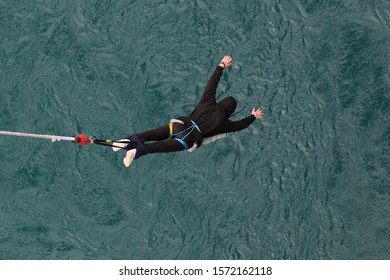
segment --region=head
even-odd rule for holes
[[[227,118],[228,117],[231,116],[234,112],[237,106],[237,101],[231,96],[229,96],[225,98],[218,103],[218,106],[224,110]]]

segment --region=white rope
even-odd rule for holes
[[[61,136],[49,135],[35,134],[16,132],[4,131],[0,131],[0,134],[5,135],[13,136],[26,137],[41,138],[46,139],[50,139],[52,142],[64,140],[62,141],[74,141],[75,139],[75,137],[69,137]]]

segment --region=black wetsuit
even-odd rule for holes
[[[232,115],[236,108],[237,104],[236,100],[232,96],[227,97],[218,103],[216,101],[216,90],[223,71],[222,67],[218,66],[215,70],[209,81],[198,105],[190,115],[189,118],[198,124],[204,138],[210,137],[218,134],[238,131],[246,128],[256,119],[255,116],[251,115],[239,121],[232,121],[228,119]]]
[[[252,115],[238,121],[232,121],[228,119],[236,109],[237,103],[235,99],[230,96],[217,103],[216,100],[216,90],[223,71],[222,67],[218,66],[215,70],[209,81],[200,101],[198,105],[189,116],[189,119],[195,122],[200,129],[203,138],[210,137],[219,134],[237,131],[244,129],[250,125],[256,118]],[[180,151],[185,149],[183,145],[178,141],[172,138],[168,139],[170,136],[170,131],[169,124],[161,127],[137,134],[138,142],[142,144],[142,148],[141,155],[138,151],[136,158],[147,153],[162,153]],[[196,140],[193,132],[186,137],[185,141],[188,147],[192,147]],[[185,129],[185,126],[179,124],[179,130]],[[127,138],[134,141],[134,135]],[[152,143],[146,143],[149,141],[157,141]],[[132,149],[131,145],[126,149]],[[184,134],[177,137],[183,137]],[[137,150],[140,149],[138,145]]]

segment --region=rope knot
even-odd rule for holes
[[[91,139],[84,135],[84,134],[80,134],[74,137],[75,138],[74,142],[80,145],[86,145],[92,143]]]

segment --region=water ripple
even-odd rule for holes
[[[97,147],[78,147],[70,143],[51,143],[44,140],[1,137],[0,258],[5,259],[377,259],[389,259],[388,224],[390,122],[388,113],[390,84],[388,64],[389,40],[389,4],[384,1],[224,1],[148,1],[34,2],[25,1],[18,4],[5,1],[0,2],[0,88],[0,116],[3,130],[62,135],[84,133],[104,138],[116,138],[164,124],[177,115],[189,114],[197,103],[212,71],[222,55],[231,54],[234,58],[234,65],[223,74],[218,91],[218,97],[234,95],[241,107],[248,106],[236,119],[250,113],[250,108],[262,106],[265,118],[248,128],[193,152],[145,156],[127,170],[122,165],[123,153],[114,154],[108,149]]]

